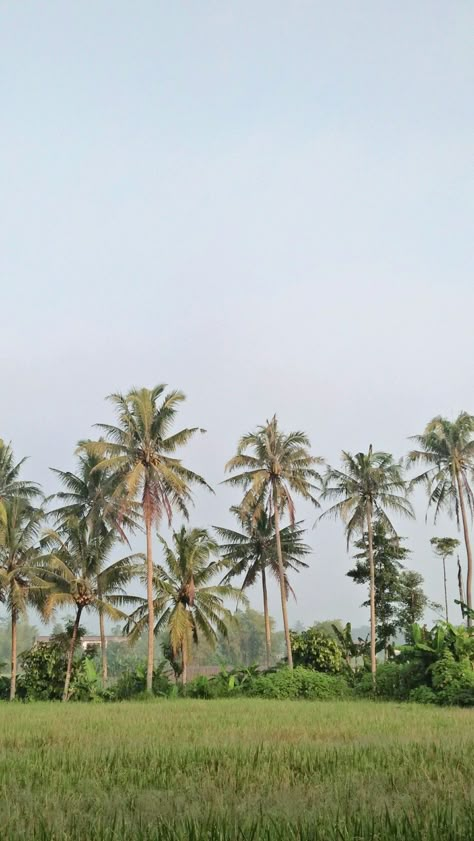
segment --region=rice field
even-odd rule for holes
[[[238,699],[220,701],[168,700],[114,704],[0,704],[1,841],[96,841],[284,841],[348,841],[354,839],[377,841],[448,841],[474,838],[474,711],[364,701],[292,702]]]

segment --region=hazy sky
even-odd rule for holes
[[[227,510],[239,495],[217,486],[239,436],[277,412],[284,429],[303,428],[310,436],[315,453],[337,463],[341,449],[385,448],[400,456],[407,451],[407,436],[420,431],[433,415],[473,409],[472,158],[474,117],[473,4],[469,1],[398,3],[370,0],[359,2],[163,2],[159,0],[92,2],[4,0],[0,4],[1,133],[0,140],[1,225],[0,232],[2,387],[1,436],[13,441],[17,455],[29,454],[28,474],[55,490],[49,467],[71,468],[76,441],[91,434],[91,424],[111,417],[105,394],[164,381],[188,394],[181,422],[202,425],[209,431],[189,448],[185,459],[217,488],[216,497],[198,495],[193,524],[231,523]],[[336,617],[364,622],[363,592],[344,576],[349,566],[341,524],[323,523],[307,536],[314,549],[310,569],[294,582],[299,604],[290,606],[291,620]],[[425,574],[429,595],[441,601],[441,568],[432,557],[429,536],[456,533],[454,524],[424,525],[425,499],[419,497],[417,524],[400,525],[413,551],[411,565]],[[316,516],[302,504],[297,510],[312,526]],[[271,608],[278,617],[278,598],[274,589]]]

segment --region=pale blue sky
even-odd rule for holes
[[[93,2],[0,2],[1,131],[0,136],[1,221],[0,230],[2,393],[1,436],[13,440],[18,455],[30,454],[29,473],[54,490],[48,466],[70,468],[76,440],[91,434],[91,423],[110,417],[103,396],[112,391],[164,381],[183,389],[189,397],[182,421],[204,425],[209,433],[191,447],[186,459],[216,486],[239,435],[277,411],[285,428],[304,427],[317,453],[336,463],[341,448],[360,450],[370,445],[404,454],[408,435],[418,432],[434,414],[473,410],[472,168],[474,63],[473,57],[474,6],[469,2],[266,2]],[[327,523],[308,534],[315,551],[311,569],[294,582],[299,604],[290,613],[306,622],[331,615],[363,621],[362,594],[344,575],[349,566],[341,526]],[[412,565],[425,574],[430,596],[441,599],[441,575],[428,545],[431,534],[454,533],[454,526],[424,527],[425,500],[420,499],[418,524],[400,527],[411,539]],[[224,523],[235,494],[219,488],[215,498],[199,496],[194,523]],[[312,525],[315,516],[303,506],[299,509]]]

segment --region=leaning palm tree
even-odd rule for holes
[[[459,545],[459,540],[448,537],[433,537],[430,541],[436,555],[442,559],[443,567],[444,594],[445,602],[445,614],[446,622],[449,622],[448,601],[446,566],[446,559],[453,556],[455,551]]]
[[[164,514],[171,525],[173,510],[178,510],[183,516],[188,517],[188,506],[191,501],[191,485],[196,484],[209,487],[202,477],[186,468],[175,455],[177,449],[187,443],[198,430],[190,427],[170,435],[179,405],[186,399],[180,391],[171,391],[165,395],[165,385],[159,385],[152,389],[133,389],[125,395],[115,393],[109,397],[118,415],[118,425],[96,424],[105,434],[106,441],[82,443],[85,450],[100,459],[96,469],[107,469],[116,474],[119,479],[116,494],[133,505],[140,500],[146,535],[147,580],[147,601],[150,620],[148,628],[147,691],[152,692],[154,657],[154,591],[152,545],[152,526],[158,527]]]
[[[32,507],[28,501],[20,497],[4,501],[4,519],[0,534],[0,590],[6,602],[11,622],[11,666],[10,701],[16,697],[17,659],[17,628],[18,618],[26,616],[28,606],[35,594],[47,586],[41,576],[39,537],[45,515],[43,509]]]
[[[224,528],[215,528],[219,538],[225,542],[220,547],[224,565],[231,567],[222,581],[227,584],[235,577],[244,575],[241,592],[253,585],[260,575],[262,585],[265,628],[266,662],[269,668],[271,659],[271,631],[267,587],[267,570],[279,581],[279,570],[274,523],[274,517],[270,517],[265,510],[261,510],[256,521],[250,513],[243,516],[238,507],[230,508],[239,521],[242,531],[237,531]],[[290,593],[294,594],[288,579],[288,569],[297,572],[309,566],[302,559],[311,552],[311,548],[303,542],[302,537],[305,532],[300,522],[280,529],[280,537],[285,575],[286,600]]]
[[[447,510],[450,515],[454,512],[458,528],[462,522],[467,561],[467,573],[466,592],[468,608],[472,610],[472,553],[469,531],[469,514],[471,519],[474,513],[474,495],[470,482],[474,468],[474,416],[462,411],[454,421],[438,416],[429,421],[422,435],[412,436],[418,447],[409,453],[407,461],[411,464],[424,464],[428,469],[411,481],[413,485],[420,483],[425,485],[428,495],[428,506],[434,505],[434,522],[441,510]],[[472,621],[468,616],[468,625]]]
[[[319,507],[314,494],[321,477],[314,467],[322,463],[322,459],[311,455],[309,451],[310,443],[305,433],[298,431],[285,434],[279,429],[276,414],[272,419],[252,433],[245,435],[240,439],[236,455],[226,464],[226,471],[238,473],[227,479],[226,483],[243,487],[245,492],[240,507],[244,516],[251,512],[256,521],[261,510],[266,510],[269,517],[274,517],[281,603],[287,654],[289,668],[293,669],[293,663],[287,611],[284,562],[280,534],[280,517],[284,510],[288,512],[291,524],[295,525],[295,508],[293,495],[297,494]]]
[[[340,518],[344,521],[348,547],[355,534],[367,534],[370,577],[370,592],[371,668],[374,687],[376,678],[376,627],[375,604],[375,571],[373,541],[373,522],[375,518],[385,527],[386,531],[396,536],[396,531],[387,513],[388,511],[414,518],[414,511],[407,497],[407,486],[402,474],[402,462],[394,460],[391,454],[384,452],[374,452],[371,444],[367,454],[360,452],[355,455],[342,451],[342,470],[328,468],[325,478],[321,499],[339,500],[325,512],[322,517],[332,516]]]
[[[224,606],[224,600],[230,598],[237,600],[243,597],[239,591],[228,585],[211,585],[211,581],[224,567],[218,557],[219,547],[206,530],[195,528],[187,530],[183,526],[180,531],[173,534],[172,547],[160,538],[164,554],[164,565],[154,567],[154,603],[152,631],[156,634],[163,629],[168,630],[173,657],[182,656],[182,683],[186,683],[191,644],[198,644],[200,635],[212,646],[216,644],[219,634],[226,636],[228,625],[233,619],[231,611]],[[151,625],[147,602],[144,598],[141,604],[133,611],[125,628],[132,642],[140,636],[144,628]]]
[[[81,520],[71,515],[69,519],[63,522],[59,530],[46,530],[42,546],[48,550],[42,561],[44,579],[49,583],[50,589],[46,592],[43,607],[43,614],[49,620],[58,607],[71,606],[76,610],[68,655],[63,696],[63,701],[68,701],[74,654],[83,610],[101,613],[114,621],[126,620],[126,614],[119,608],[133,599],[123,591],[123,585],[128,580],[136,562],[141,556],[137,554],[126,556],[106,567],[105,565],[116,539],[116,533],[110,528],[106,533],[91,531],[85,519]]]
[[[58,492],[50,498],[61,503],[59,507],[49,512],[54,521],[58,530],[73,517],[87,522],[88,528],[96,534],[106,535],[111,530],[116,532],[117,539],[130,546],[126,532],[133,533],[139,527],[138,512],[134,509],[133,502],[128,502],[126,511],[118,489],[119,482],[115,473],[99,467],[100,459],[83,449],[78,452],[78,466],[75,472],[52,469],[63,485],[64,490]],[[101,642],[102,676],[103,685],[107,686],[108,670],[104,612],[99,607],[99,630]],[[98,577],[99,586],[104,581],[101,573]],[[128,577],[131,577],[131,568],[127,567]],[[99,587],[98,597],[100,602],[102,595]],[[125,578],[121,583],[126,584]]]

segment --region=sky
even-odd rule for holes
[[[113,419],[106,394],[164,382],[187,393],[180,423],[207,429],[182,455],[188,465],[205,475],[217,494],[197,493],[192,525],[232,525],[228,507],[238,502],[238,492],[219,485],[239,437],[276,413],[284,430],[305,429],[315,453],[337,466],[341,450],[385,449],[401,458],[409,447],[408,436],[420,432],[434,415],[473,411],[473,172],[474,6],[467,0],[420,0],[416,3],[363,2],[212,2],[168,3],[157,0],[74,3],[69,0],[2,0],[0,7],[0,217],[1,437],[12,441],[18,457],[28,454],[27,474],[52,492],[57,488],[49,467],[72,469],[77,440],[94,434],[92,424]],[[312,552],[310,568],[293,582],[298,600],[289,607],[291,622],[330,618],[365,622],[364,593],[344,575],[351,565],[341,523],[315,523],[318,513],[299,503],[296,514],[306,520]],[[421,494],[415,500],[418,520],[396,524],[412,552],[409,566],[423,573],[430,598],[442,601],[442,573],[428,543],[431,535],[457,535],[454,522],[425,523],[426,502]],[[272,589],[272,612],[279,618],[277,590]],[[250,593],[253,606],[260,607],[259,589]],[[449,577],[454,598],[454,568]]]

